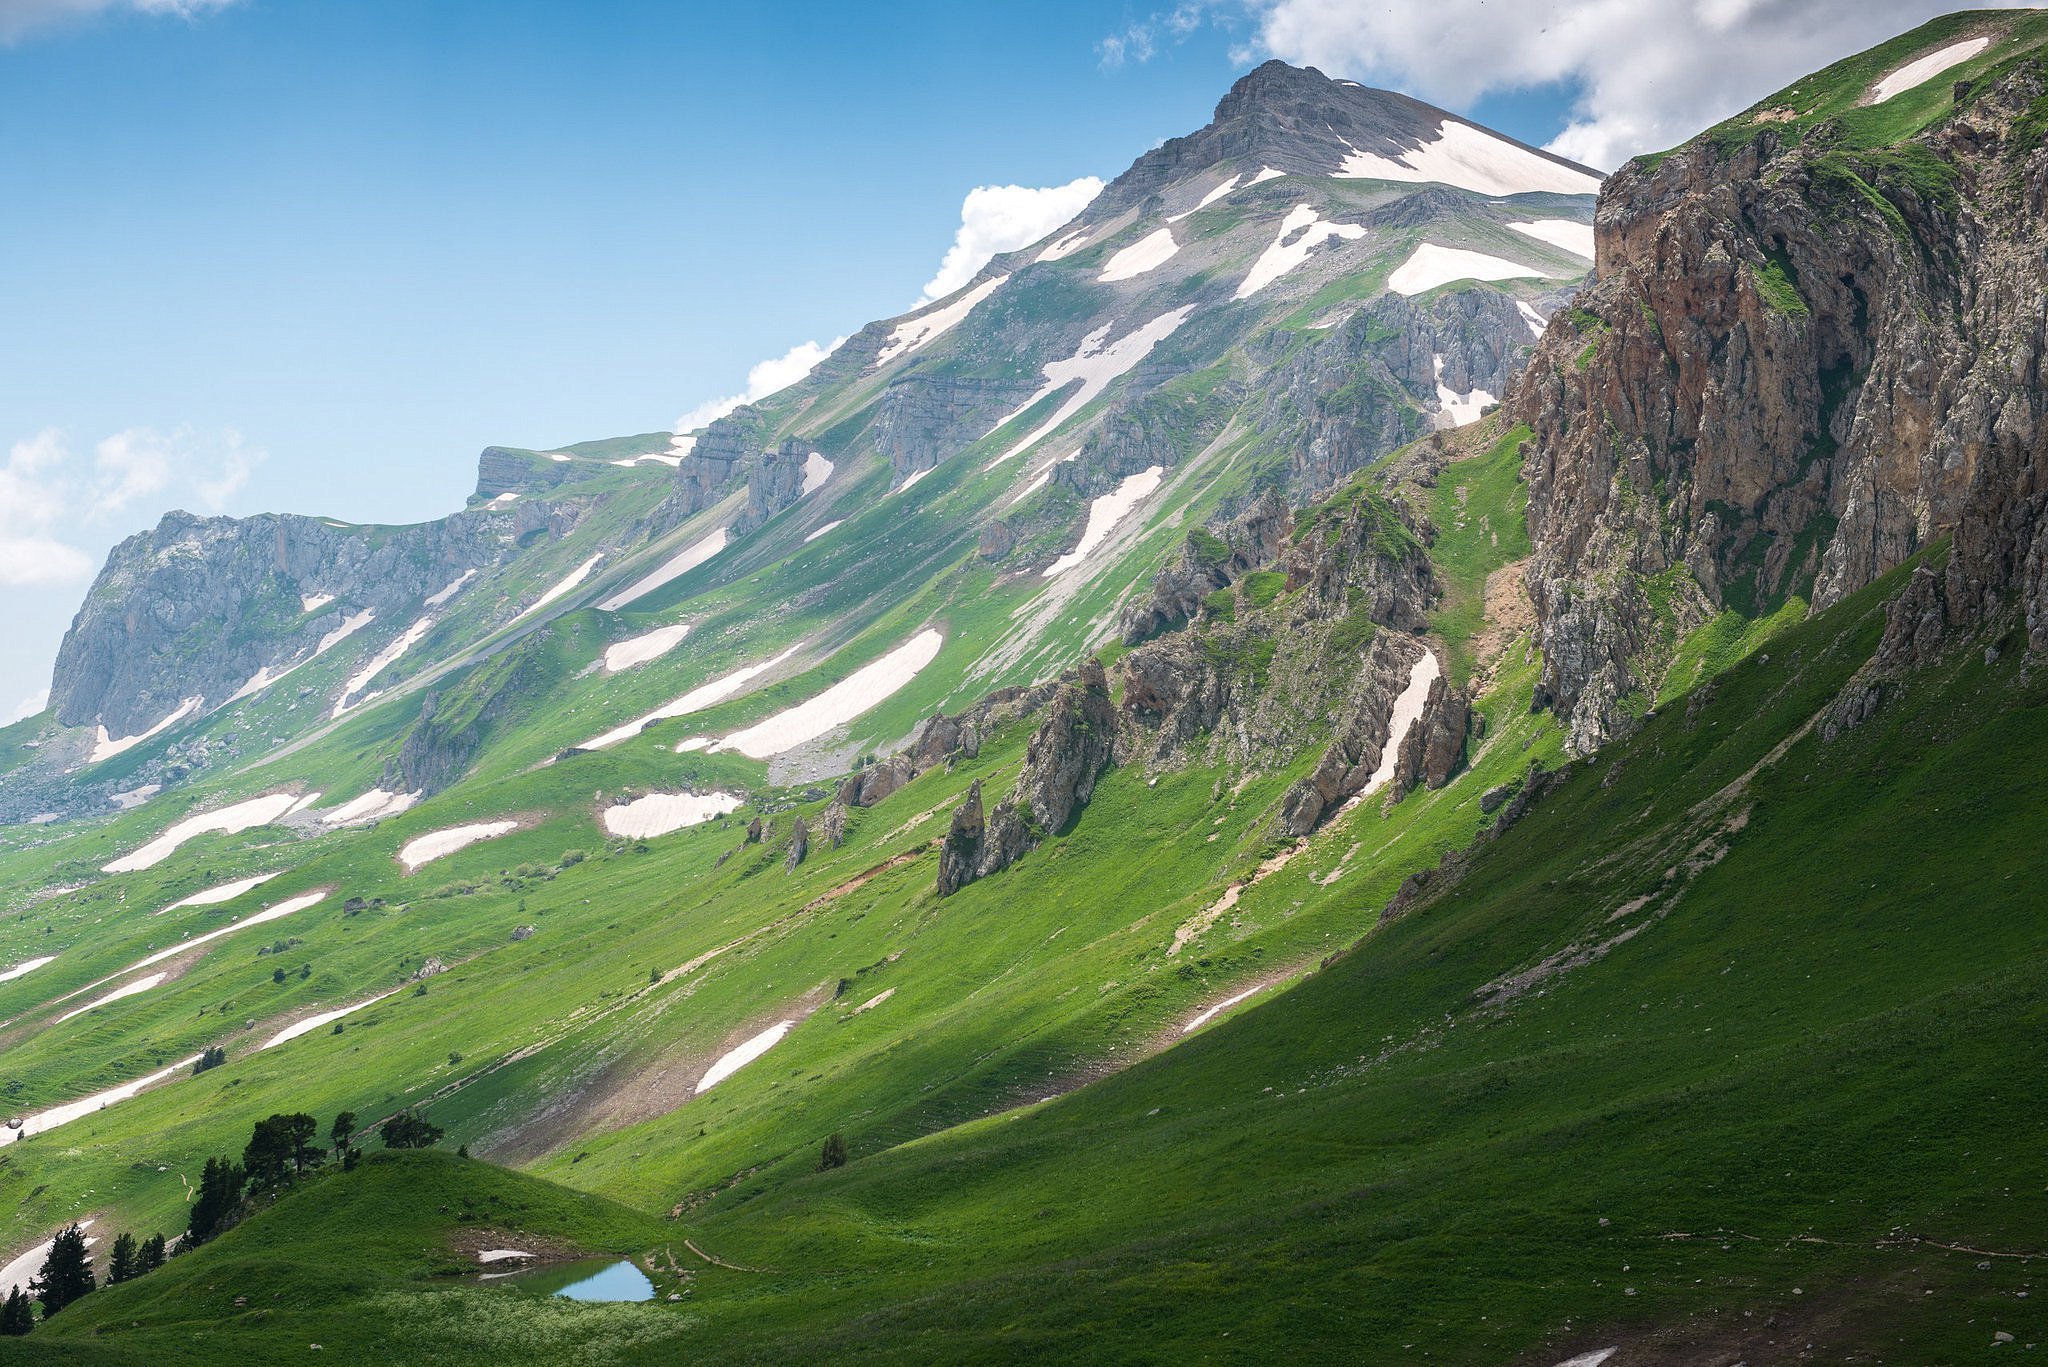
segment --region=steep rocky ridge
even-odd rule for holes
[[[1943,571],[1923,578],[1909,610],[1938,622],[1979,622],[2018,589],[2036,649],[2048,642],[2040,457],[2048,399],[2043,366],[2043,211],[2048,162],[2039,131],[2048,80],[2033,19],[1986,19],[1991,69],[1952,95],[1945,79],[1928,126],[1896,139],[1863,108],[1812,108],[1793,91],[1661,158],[1638,159],[1607,182],[1597,215],[1598,278],[1550,328],[1512,403],[1536,433],[1527,467],[1536,555],[1528,573],[1546,658],[1545,688],[1585,751],[1626,723],[1656,686],[1673,637],[1723,608],[1754,616],[1797,594],[1824,608],[1945,535],[1955,540]],[[1862,59],[1805,83],[1808,90],[1862,82]],[[1918,50],[1906,39],[1888,61]]]

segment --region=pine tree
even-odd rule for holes
[[[357,1117],[353,1111],[343,1111],[336,1115],[330,1128],[330,1140],[336,1153],[343,1154],[352,1146],[352,1138],[356,1127]]]
[[[153,1233],[141,1246],[139,1254],[138,1271],[144,1273],[161,1268],[166,1260],[166,1242],[162,1233]]]
[[[0,1305],[0,1335],[11,1336],[25,1336],[33,1330],[35,1323],[32,1301],[18,1284],[12,1288],[3,1305]]]
[[[140,1269],[137,1262],[137,1244],[132,1234],[124,1232],[116,1238],[110,1253],[107,1276],[109,1285],[127,1281],[139,1274]]]
[[[227,1158],[210,1158],[206,1162],[198,1192],[191,1208],[186,1245],[204,1242],[229,1224],[240,1205],[245,1174]]]
[[[836,1132],[827,1137],[822,1148],[820,1166],[820,1170],[828,1170],[843,1167],[848,1161],[847,1147],[843,1135]]]
[[[96,1289],[96,1281],[85,1236],[80,1226],[74,1223],[55,1236],[40,1273],[31,1285],[43,1305],[43,1318],[48,1319],[68,1305]]]
[[[393,1149],[415,1149],[431,1147],[445,1135],[443,1129],[411,1111],[402,1111],[385,1121],[382,1127],[382,1133],[386,1147]]]

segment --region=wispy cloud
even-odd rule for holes
[[[0,721],[0,725],[9,725],[40,713],[49,705],[49,690],[45,688],[20,700],[8,714]]]
[[[1169,10],[1156,11],[1099,40],[1096,49],[1100,64],[1111,71],[1130,63],[1143,63],[1153,59],[1163,44],[1177,44],[1201,28],[1213,15],[1217,7],[1213,0],[1186,0]]]
[[[1038,188],[1013,185],[975,187],[963,198],[960,227],[936,274],[924,287],[919,304],[946,297],[968,283],[994,256],[1030,245],[1070,220],[1101,192],[1105,182],[1091,175],[1057,186]]]
[[[0,43],[13,43],[37,31],[111,12],[124,12],[185,19],[192,19],[237,4],[239,0],[0,0]]]
[[[825,346],[813,340],[800,343],[781,356],[762,361],[750,368],[745,389],[742,393],[704,401],[677,419],[674,431],[680,433],[695,431],[732,412],[743,404],[756,402],[782,390],[804,378],[847,339],[841,335]]]
[[[204,432],[185,427],[167,431],[137,426],[96,442],[89,462],[79,460],[58,430],[48,428],[12,445],[0,470],[0,588],[33,588],[79,583],[91,575],[95,561],[78,543],[104,543],[109,525],[130,526],[140,517],[155,517],[175,500],[188,500],[205,512],[221,512],[265,456],[232,431]]]
[[[1384,84],[1439,103],[1463,107],[1490,93],[1559,84],[1577,92],[1568,123],[1550,149],[1597,167],[1612,168],[1632,155],[1673,145],[1807,73],[1952,9],[1950,0],[1529,0],[1525,4],[1467,0],[1244,0],[1255,26],[1249,54],[1317,66],[1328,74]]]

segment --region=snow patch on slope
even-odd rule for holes
[[[600,750],[635,736],[652,723],[701,711],[738,693],[748,682],[782,663],[803,648],[804,642],[799,642],[772,659],[739,669],[706,683],[633,721],[585,742],[577,748],[587,750]]]
[[[1871,89],[1871,103],[1883,103],[1921,85],[1940,73],[1970,60],[1990,45],[1991,39],[1986,35],[1953,43],[1904,65],[1879,80]]]
[[[1110,283],[1136,278],[1166,263],[1178,252],[1179,247],[1170,228],[1161,228],[1114,254],[1097,277],[1099,282]]]
[[[1460,394],[1443,384],[1444,360],[1440,354],[1433,357],[1436,390],[1440,411],[1439,429],[1455,429],[1480,420],[1483,410],[1497,402],[1496,396],[1476,387],[1468,393]]]
[[[1424,242],[1419,244],[1409,258],[1389,276],[1387,287],[1395,293],[1412,296],[1457,280],[1493,281],[1517,278],[1544,278],[1546,272],[1482,253]]]
[[[910,683],[938,654],[945,640],[939,631],[928,627],[909,640],[813,698],[730,735],[712,747],[713,752],[734,751],[762,760],[787,752],[861,716]]]
[[[664,586],[720,553],[727,545],[727,533],[725,527],[715,529],[628,588],[598,604],[601,610],[616,611]]]
[[[1241,174],[1234,174],[1227,180],[1211,190],[1192,208],[1179,214],[1169,216],[1166,220],[1169,224],[1181,221],[1229,194],[1235,189],[1242,178]]]
[[[1312,205],[1302,204],[1290,211],[1282,222],[1279,234],[1255,262],[1233,298],[1245,299],[1302,265],[1314,247],[1327,240],[1355,240],[1366,237],[1364,226],[1321,221],[1318,211]]]
[[[961,294],[954,299],[897,324],[875,362],[876,366],[885,365],[901,356],[921,349],[960,323],[982,302],[1009,279],[1008,274],[992,278]]]
[[[143,732],[126,738],[116,739],[110,737],[104,725],[99,726],[89,762],[95,763],[118,755],[160,734],[198,711],[203,702],[200,696],[184,699],[178,708]]]
[[[78,1100],[53,1107],[26,1118],[19,1129],[0,1125],[0,1147],[94,1113],[108,1106],[130,1098],[148,1087],[189,1069],[200,1057],[195,1054],[148,1075]]]
[[[1155,465],[1122,480],[1116,489],[1093,499],[1081,538],[1074,549],[1059,557],[1042,572],[1042,577],[1050,578],[1083,563],[1108,537],[1118,524],[1142,500],[1159,488],[1163,474],[1163,467]]]
[[[740,796],[723,792],[701,793],[656,793],[605,809],[602,825],[609,834],[629,838],[650,838],[703,823],[736,810],[744,803]]]
[[[517,828],[518,822],[507,820],[471,824],[447,829],[416,838],[401,848],[398,858],[410,874],[426,863],[449,855],[478,842],[499,837]]]
[[[795,1026],[795,1021],[783,1020],[751,1038],[727,1053],[714,1063],[694,1088],[695,1094],[701,1094],[765,1054]]]
[[[1564,219],[1542,219],[1523,222],[1511,222],[1507,225],[1510,229],[1590,261],[1595,258],[1595,237],[1592,225]]]
[[[190,817],[174,825],[158,837],[132,852],[103,866],[102,872],[121,873],[137,871],[151,867],[168,857],[182,844],[202,834],[213,833],[234,834],[275,821],[293,808],[301,799],[294,793],[282,792],[262,796],[224,808]]]
[[[584,581],[605,556],[605,552],[600,551],[589,558],[563,579],[543,593],[521,616],[529,615],[568,593]]]
[[[688,622],[659,628],[608,646],[603,654],[603,666],[606,673],[616,673],[651,661],[666,653],[684,640],[692,627]]]
[[[164,908],[159,913],[194,906],[218,905],[236,898],[284,872],[280,870],[272,873],[257,875],[228,883],[193,894]]]
[[[373,694],[360,698],[356,697],[378,674],[401,657],[435,625],[431,617],[421,617],[408,626],[403,632],[347,680],[330,713],[330,717],[339,718],[354,706],[367,702],[379,695]]]
[[[1600,178],[1559,164],[1486,131],[1459,121],[1446,119],[1434,140],[1390,158],[1353,149],[1334,177],[1387,180],[1405,183],[1439,183],[1492,196],[1539,192],[1592,195],[1599,190]]]
[[[1195,306],[1188,305],[1161,315],[1131,331],[1113,344],[1106,341],[1111,324],[1105,324],[1086,337],[1072,358],[1044,363],[1045,385],[993,426],[992,433],[1067,386],[1079,380],[1079,386],[1043,424],[989,463],[991,468],[1023,452],[1057,428],[1127,372],[1183,324]]]

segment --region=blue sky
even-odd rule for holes
[[[1532,143],[1584,121],[1600,72],[1573,60],[1474,82],[1455,59],[1384,64],[1358,38],[1400,11],[1415,21],[1477,0],[1347,6],[1342,0],[1192,0],[1165,8],[1080,3],[714,4],[587,0],[0,0],[0,318],[0,604],[15,628],[0,646],[0,722],[43,685],[59,638],[106,548],[174,506],[234,513],[284,509],[372,522],[418,520],[459,507],[483,444],[544,445],[665,427],[703,400],[740,392],[752,364],[904,310],[935,273],[974,185],[1048,186],[1115,173],[1157,140],[1199,127],[1234,77],[1271,52],[1426,93]]]

